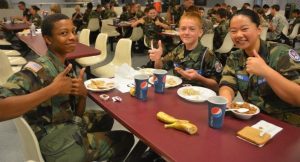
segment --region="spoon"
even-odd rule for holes
[[[245,108],[240,108],[236,109],[228,108],[230,109],[226,109],[226,111],[236,111],[240,113],[244,113],[249,111],[249,109]]]

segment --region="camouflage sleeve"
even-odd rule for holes
[[[236,76],[235,71],[235,64],[233,54],[231,54],[228,58],[226,62],[226,64],[224,68],[222,73],[222,77],[219,84],[221,88],[221,86],[226,86],[230,87],[236,92],[238,89]]]
[[[173,68],[174,68],[174,60],[176,56],[182,48],[184,46],[180,45],[171,51],[172,52],[167,53],[163,58],[162,56],[163,67],[164,69],[169,70]]]
[[[203,75],[208,78],[209,78],[213,79],[216,80],[218,84],[221,78],[221,74],[223,69],[223,67],[221,63],[214,53],[210,50],[207,50],[207,53],[205,55],[205,60],[204,65],[205,69],[203,69],[204,71]]]
[[[276,64],[275,70],[277,71],[286,78],[298,84],[300,84],[300,55],[294,50],[289,48],[288,53],[287,55],[285,51],[285,54],[278,57],[278,59],[274,58],[274,61],[278,61],[274,64]],[[271,61],[273,61],[272,59]]]
[[[37,86],[39,85],[40,81],[30,70],[23,70],[14,74],[8,79],[6,83],[0,86],[0,98],[4,98],[12,96],[22,95],[27,94],[33,91],[35,91]]]

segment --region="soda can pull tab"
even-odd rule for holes
[[[121,102],[122,100],[122,98],[118,96],[113,96],[115,97],[112,97],[113,102]]]

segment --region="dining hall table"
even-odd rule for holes
[[[32,50],[37,54],[41,56],[46,54],[48,49],[44,40],[41,34],[37,34],[36,36],[31,36],[30,34],[26,35],[22,34],[17,34],[18,38],[23,42]],[[77,43],[77,44],[74,51],[70,53],[67,54],[67,59],[74,59],[84,57],[99,55],[102,52],[92,47],[85,45],[81,43]]]
[[[167,161],[186,162],[268,162],[300,162],[300,128],[288,124],[261,113],[248,120],[243,120],[235,118],[230,112],[225,115],[224,123],[221,129],[213,129],[208,126],[208,107],[207,102],[196,103],[190,102],[181,98],[177,95],[177,91],[178,87],[166,89],[164,94],[160,94],[154,93],[154,88],[151,87],[148,91],[148,97],[146,101],[139,100],[127,93],[122,93],[116,89],[106,92],[95,92],[89,91],[89,96],[93,101],[110,114],[125,127],[143,142],[160,155]],[[236,137],[237,132],[246,126],[250,126],[262,120],[264,120],[283,128],[283,130],[276,135],[263,147],[258,147],[242,140]],[[160,110],[177,118],[188,120],[198,127],[198,132],[194,135],[189,135],[183,132],[172,129],[168,129],[164,128],[164,123],[157,120],[156,115]],[[111,99],[114,95],[122,98],[122,102],[113,102]],[[102,94],[106,94],[110,96],[109,100],[103,100],[98,96]],[[134,158],[130,154],[129,157]]]
[[[3,23],[2,25],[3,29],[7,31],[14,32],[20,31],[26,29],[30,28],[29,27],[29,25],[25,23]]]

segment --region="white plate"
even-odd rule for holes
[[[182,83],[182,79],[176,76],[168,75],[166,77],[166,81],[165,88],[168,88],[175,87],[181,84]],[[153,80],[153,76],[149,78],[149,83],[154,84]],[[170,84],[170,82],[169,84],[170,80],[174,80],[174,84]]]
[[[141,74],[145,74],[151,76],[153,75],[153,71],[156,69],[153,68],[142,68],[144,69],[140,69],[139,71]]]
[[[189,101],[194,102],[202,102],[206,101],[209,97],[214,96],[216,96],[216,93],[213,91],[207,88],[196,86],[189,86],[185,87],[182,87],[177,90],[177,94],[181,97]],[[183,92],[189,89],[191,89],[198,92],[200,94],[196,95],[188,95]]]
[[[95,79],[86,80],[84,83],[87,89],[91,91],[97,92],[101,92],[108,91],[115,88],[117,85],[112,79],[108,78],[93,78]],[[104,81],[105,83],[104,82],[104,87],[105,87],[107,88],[99,88],[101,89],[96,88],[92,88],[87,85],[89,85],[93,82],[90,80],[97,81]],[[107,83],[108,84],[112,84],[109,86],[106,87]]]

